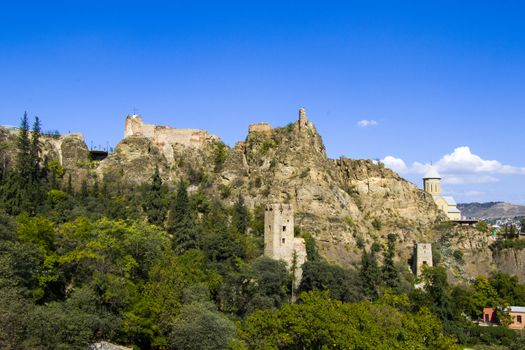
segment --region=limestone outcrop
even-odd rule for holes
[[[47,152],[60,160],[67,172],[75,174],[73,181],[96,178],[107,181],[111,185],[134,186],[150,181],[153,172],[158,168],[162,178],[169,186],[174,186],[181,177],[189,181],[191,191],[198,191],[209,198],[216,198],[230,205],[241,195],[252,210],[271,203],[284,203],[294,207],[295,232],[309,232],[316,240],[321,254],[330,262],[351,266],[359,262],[363,246],[368,247],[375,242],[385,244],[387,235],[392,232],[398,235],[398,252],[402,261],[407,261],[413,253],[414,242],[434,243],[449,233],[437,232],[432,227],[447,220],[443,212],[438,209],[431,196],[380,163],[367,160],[357,160],[346,158],[328,159],[321,136],[302,108],[296,120],[284,127],[273,128],[267,124],[251,125],[246,139],[229,148],[216,137],[205,132],[191,129],[176,129],[143,124],[140,117],[126,117],[125,137],[105,160],[95,162],[89,161],[83,138],[73,135],[65,136],[49,143]],[[489,247],[491,242],[489,237],[466,232],[452,234],[449,243],[450,249],[463,251],[465,262],[457,274],[475,275],[492,271],[502,262],[512,260],[509,256],[494,257]],[[4,130],[0,135],[5,139],[13,136]],[[488,260],[484,264],[475,263],[478,257]],[[516,265],[515,271],[522,267]]]
[[[188,179],[193,189],[203,191],[208,197],[216,197],[230,204],[241,194],[250,208],[271,203],[284,203],[293,205],[295,209],[295,225],[297,229],[310,232],[317,241],[321,252],[329,261],[347,265],[359,261],[361,252],[360,244],[367,246],[375,242],[384,242],[388,233],[397,232],[400,238],[399,248],[404,259],[412,253],[413,241],[428,238],[430,227],[445,218],[435,205],[431,197],[387,168],[368,160],[355,160],[344,158],[333,160],[327,157],[323,142],[314,125],[307,117],[302,108],[295,122],[279,129],[263,123],[250,126],[247,138],[232,148],[225,147],[218,138],[205,136],[197,138],[195,142],[187,142],[180,138],[162,139],[158,135],[164,128],[143,124],[140,117],[127,117],[126,122],[126,138],[120,142],[109,157],[98,164],[95,170],[98,177],[135,185],[148,181],[157,166],[163,179],[173,185],[181,177]]]
[[[510,248],[494,252],[494,259],[495,263],[499,270],[506,273],[517,276],[521,283],[525,283],[525,249],[514,249]]]

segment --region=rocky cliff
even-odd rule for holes
[[[166,140],[160,148],[151,137],[135,133],[121,141],[110,156],[98,164],[94,171],[98,177],[112,180],[119,179],[129,184],[138,184],[148,181],[157,166],[164,180],[173,185],[181,176],[190,181],[192,190],[199,190],[216,197],[230,204],[240,195],[244,197],[247,204],[252,207],[272,202],[292,203],[295,207],[297,228],[311,233],[316,239],[323,255],[331,261],[346,264],[354,263],[359,259],[361,251],[358,244],[371,245],[374,241],[383,242],[388,233],[397,232],[400,237],[400,251],[404,257],[409,256],[414,240],[432,240],[430,227],[445,218],[428,195],[387,168],[368,160],[355,160],[344,158],[333,160],[327,157],[322,139],[302,109],[297,121],[281,128],[273,128],[267,124],[251,125],[246,139],[230,149],[216,139],[212,139],[196,147],[189,147],[179,142]]]
[[[281,202],[293,204],[296,214],[295,221],[297,230],[308,231],[316,239],[322,255],[331,262],[351,266],[360,260],[361,246],[369,247],[374,241],[384,245],[388,233],[395,232],[399,235],[398,248],[401,261],[407,261],[411,255],[414,242],[435,242],[448,234],[432,229],[438,224],[446,221],[446,217],[436,206],[430,196],[389,169],[369,160],[355,160],[347,158],[331,159],[327,157],[322,139],[302,109],[296,121],[284,127],[274,128],[267,124],[257,124],[250,127],[246,139],[230,149],[215,137],[202,140],[197,147],[187,145],[176,139],[163,138],[160,145],[155,138],[139,132],[130,134],[121,141],[107,158],[99,162],[90,161],[87,149],[80,135],[69,135],[45,141],[46,154],[59,160],[69,174],[74,174],[73,181],[97,178],[111,184],[133,186],[149,181],[156,167],[165,181],[172,186],[182,177],[190,182],[190,191],[199,191],[210,197],[215,197],[231,205],[240,194],[251,209],[269,203]],[[491,271],[497,264],[489,248],[491,238],[460,230],[466,236],[452,233],[448,249],[464,251],[465,260],[463,268],[458,268],[457,275],[474,275]],[[482,266],[475,263],[480,255],[487,256],[487,263]]]

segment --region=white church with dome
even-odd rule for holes
[[[443,210],[451,221],[461,221],[461,213],[453,197],[449,196],[441,196],[441,177],[434,166],[431,166],[423,178],[424,191],[432,195],[435,203],[442,210]]]

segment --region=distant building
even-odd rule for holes
[[[435,203],[447,216],[451,221],[461,221],[461,211],[457,208],[457,204],[453,197],[449,196],[441,196],[441,178],[435,167],[431,166],[423,178],[424,191],[432,195]]]
[[[525,329],[525,307],[515,306],[511,306],[505,309],[505,311],[511,317],[511,322],[508,326],[508,328],[516,330],[521,330]],[[480,323],[480,325],[484,325],[486,326],[498,324],[501,322],[497,317],[496,309],[489,307],[485,307],[483,311],[483,318]]]
[[[525,329],[525,307],[514,306],[510,306],[508,310],[509,314],[511,318],[512,322],[508,327],[512,329],[521,330]]]
[[[483,318],[480,323],[480,325],[485,325],[498,324],[499,322],[497,318],[496,311],[496,309],[491,307],[485,307],[483,310]]]

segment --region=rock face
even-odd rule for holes
[[[88,347],[89,350],[133,350],[130,348],[113,344],[108,342],[102,341],[97,343],[91,344]]]
[[[517,276],[521,283],[525,283],[525,250],[509,249],[503,249],[505,250],[498,251],[494,253],[494,260],[499,269],[504,272],[513,275]]]
[[[329,261],[346,265],[358,262],[361,254],[360,244],[368,246],[374,242],[385,243],[388,232],[396,232],[400,238],[398,245],[402,258],[407,258],[412,252],[414,241],[431,241],[429,230],[434,223],[447,219],[435,205],[431,197],[387,168],[368,160],[354,160],[346,158],[332,160],[327,157],[323,141],[313,125],[302,108],[296,121],[282,128],[274,128],[264,123],[250,126],[247,138],[230,149],[220,142],[218,138],[203,131],[167,128],[144,124],[138,116],[126,118],[125,137],[107,158],[97,163],[90,173],[113,183],[136,185],[149,181],[157,166],[163,180],[172,185],[181,177],[187,179],[194,189],[232,204],[239,195],[243,196],[248,206],[252,208],[270,203],[291,204],[295,209],[295,223],[296,229],[310,232],[317,242],[321,252]]]
[[[182,177],[190,182],[192,191],[199,191],[209,198],[217,198],[231,205],[239,195],[243,197],[248,207],[254,208],[273,203],[290,204],[294,209],[294,231],[308,231],[316,240],[321,254],[330,262],[351,266],[360,261],[363,246],[368,248],[375,242],[385,244],[387,235],[392,232],[398,235],[398,252],[402,261],[408,260],[412,255],[415,242],[436,243],[440,237],[446,236],[450,257],[455,249],[464,252],[464,263],[456,268],[454,261],[447,257],[445,261],[458,279],[488,273],[504,263],[513,271],[523,271],[522,258],[509,255],[493,256],[489,246],[492,242],[488,234],[482,234],[472,228],[454,228],[445,234],[432,229],[435,225],[447,221],[444,213],[437,208],[431,196],[381,164],[366,160],[355,160],[347,158],[328,159],[321,136],[302,108],[296,121],[284,127],[274,128],[267,124],[252,125],[245,140],[228,149],[217,137],[200,130],[167,128],[144,124],[139,117],[127,117],[125,128],[125,137],[105,160],[94,162],[89,160],[87,149],[80,135],[70,135],[46,141],[46,153],[60,160],[67,173],[74,174],[73,181],[95,178],[124,186],[134,186],[150,181],[153,172],[158,168],[162,178],[171,187]],[[0,130],[0,140],[14,138],[11,132]],[[517,262],[511,266],[509,261]]]
[[[331,261],[346,264],[356,262],[360,257],[361,251],[356,247],[359,240],[367,246],[375,241],[383,242],[392,230],[399,233],[402,251],[407,255],[412,251],[413,241],[425,237],[431,225],[445,219],[430,197],[410,183],[402,179],[392,171],[370,161],[346,159],[331,160],[327,157],[323,143],[313,124],[306,118],[306,114],[301,109],[298,121],[283,128],[275,128],[271,135],[257,132],[249,133],[247,139],[231,150],[229,156],[234,162],[227,161],[220,175],[220,184],[231,188],[231,199],[242,194],[251,205],[270,203],[291,203],[296,210],[295,222],[298,228],[309,232],[316,238],[323,255]]]
[[[86,145],[82,134],[76,133],[77,134],[56,135],[50,136],[42,135],[41,139],[42,157],[45,161],[56,160],[65,170],[69,177],[70,174],[74,182],[80,184],[81,181],[89,176],[89,169],[93,167],[90,163],[89,151]],[[0,162],[9,168],[15,165],[17,151],[16,148],[18,129],[14,128],[8,129],[0,127]],[[64,177],[63,181],[68,181]]]

